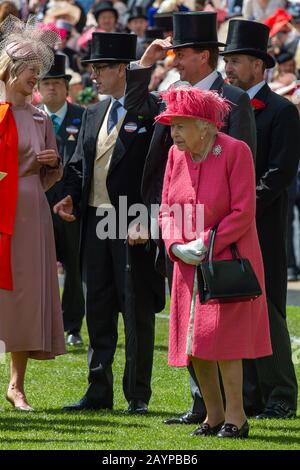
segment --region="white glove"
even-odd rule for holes
[[[204,260],[207,249],[204,244],[202,239],[200,238],[190,242],[186,244],[176,244],[172,245],[171,249],[173,253],[177,258],[181,259],[184,263],[192,265],[198,265]]]

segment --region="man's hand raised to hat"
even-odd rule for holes
[[[53,211],[54,213],[59,215],[62,219],[68,222],[74,222],[76,218],[73,214],[73,203],[72,199],[70,195],[69,195],[60,201],[55,205],[54,204]]]
[[[166,55],[166,48],[172,48],[171,37],[169,37],[165,39],[157,39],[152,42],[148,47],[141,58],[139,62],[141,66],[145,67],[149,67],[153,65],[158,61],[164,59]]]

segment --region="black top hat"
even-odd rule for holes
[[[147,21],[147,16],[146,12],[144,8],[140,6],[137,6],[133,8],[130,13],[127,22],[128,22],[134,19],[141,18],[146,19]]]
[[[171,13],[163,13],[161,14],[156,14],[153,16],[154,24],[155,27],[162,28],[164,31],[169,32],[173,31],[173,14]]]
[[[97,21],[99,15],[104,12],[106,11],[110,11],[113,12],[117,20],[119,15],[117,10],[114,7],[112,2],[110,1],[102,1],[98,4],[96,4],[93,10],[93,13],[96,20]]]
[[[225,44],[218,42],[217,33],[217,14],[214,12],[202,12],[175,12],[173,15],[173,20],[174,32],[172,49],[185,47],[206,46],[225,46]]]
[[[121,33],[94,32],[92,35],[91,54],[89,59],[81,61],[84,63],[109,62],[120,62],[127,63],[136,59],[136,49],[137,37],[135,34]]]
[[[226,46],[221,55],[234,54],[241,54],[253,56],[263,60],[265,63],[267,68],[272,68],[275,64],[273,57],[267,53],[269,34],[270,29],[266,25],[254,21],[235,19],[229,22],[229,25],[227,37]]]
[[[46,76],[43,77],[43,80],[50,79],[54,79],[63,78],[69,81],[71,80],[72,76],[68,74],[66,74],[66,55],[62,54],[55,54],[54,58],[54,62],[51,68],[48,72]]]
[[[150,29],[146,29],[144,37],[146,42],[151,42],[155,40],[156,39],[163,39],[164,37],[164,30],[161,28],[152,28]]]

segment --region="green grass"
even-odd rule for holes
[[[188,409],[190,405],[188,374],[185,369],[175,369],[167,366],[167,347],[168,319],[158,318],[156,325],[156,341],[154,367],[152,385],[153,391],[149,415],[144,417],[128,416],[124,411],[128,407],[122,392],[122,376],[124,364],[124,335],[120,326],[120,336],[114,364],[115,390],[115,409],[111,412],[102,411],[98,412],[62,413],[61,407],[78,399],[84,394],[86,386],[87,364],[86,360],[87,344],[87,336],[84,330],[84,347],[69,350],[70,353],[53,361],[42,362],[30,361],[27,378],[27,395],[35,409],[34,413],[25,414],[13,410],[2,397],[0,404],[0,449],[101,449],[105,450],[128,449],[156,450],[245,449],[300,449],[300,419],[273,421],[261,421],[250,420],[251,428],[249,439],[244,441],[220,440],[216,438],[200,438],[189,436],[195,426],[167,426],[161,423],[163,419]],[[300,338],[300,308],[289,307],[288,315],[291,335]],[[0,396],[4,397],[8,378],[8,363],[0,365]],[[298,344],[294,343],[294,355],[300,363],[300,354],[295,350]],[[296,366],[298,378],[300,375],[300,367],[299,362]]]

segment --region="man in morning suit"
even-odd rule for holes
[[[75,150],[84,110],[82,107],[67,102],[68,89],[71,76],[66,74],[66,56],[62,54],[56,54],[54,64],[48,73],[39,83],[39,91],[42,97],[42,107],[50,117],[53,123],[59,152],[64,168],[64,175],[61,181],[55,184],[47,193],[47,198],[51,208],[63,198],[63,186],[68,164]],[[79,216],[71,225],[64,221],[57,215],[53,214],[53,221],[55,237],[57,258],[62,264],[65,272],[65,278],[62,302],[64,329],[67,333],[67,345],[78,345],[82,343],[80,332],[84,315],[84,302],[79,264],[79,235],[80,231]]]
[[[289,418],[295,416],[297,405],[297,382],[292,360],[290,339],[286,319],[287,267],[287,233],[288,189],[297,172],[300,152],[300,134],[299,117],[296,107],[286,99],[271,91],[264,79],[265,69],[275,66],[274,60],[267,52],[269,28],[262,24],[250,21],[231,20],[229,24],[227,45],[224,51],[225,69],[229,82],[247,91],[254,109],[257,132],[256,176],[257,188],[257,210],[256,219],[258,232],[264,263],[266,288],[273,355],[266,358],[244,361],[244,403],[246,408],[259,419],[268,418]]]
[[[216,71],[219,55],[218,46],[224,46],[217,40],[217,28],[216,13],[210,12],[192,12],[188,13],[173,13],[174,36],[172,45],[169,40],[156,40],[148,47],[138,64],[133,63],[127,70],[127,84],[125,100],[126,109],[137,112],[149,117],[159,114],[164,106],[157,94],[148,92],[148,84],[151,77],[152,67],[156,62],[164,57],[167,49],[173,49],[175,54],[174,65],[179,71],[181,80],[187,82],[196,88],[215,90],[233,103],[231,111],[222,131],[235,138],[245,141],[251,149],[254,157],[256,148],[256,133],[254,116],[247,93],[236,87],[226,84],[220,74]],[[146,161],[143,175],[142,188],[143,201],[148,207],[152,204],[160,204],[164,174],[169,150],[172,142],[168,126],[157,123],[154,131]],[[190,380],[193,403],[191,410],[179,417],[172,418],[165,421],[166,424],[189,424],[200,423],[206,418],[206,410],[192,366],[187,367],[191,376]],[[166,262],[169,281],[172,276],[172,262]],[[163,251],[161,248],[160,253],[161,259]]]
[[[85,110],[76,150],[71,162],[65,187],[65,199],[56,205],[55,211],[67,220],[73,220],[72,209],[80,203],[81,209],[81,252],[83,281],[86,306],[86,316],[90,342],[89,356],[89,386],[84,396],[79,402],[65,407],[66,411],[89,409],[113,408],[113,382],[112,365],[118,337],[118,313],[128,314],[126,300],[131,293],[134,300],[134,321],[136,329],[136,366],[135,383],[131,386],[131,367],[127,359],[123,380],[124,394],[129,404],[128,413],[147,413],[151,393],[151,377],[153,360],[155,313],[164,308],[164,279],[154,269],[156,246],[152,240],[147,241],[148,233],[134,242],[129,234],[130,246],[132,289],[129,293],[124,271],[128,264],[126,258],[126,241],[128,226],[126,225],[124,238],[118,235],[118,227],[108,226],[109,231],[116,229],[116,236],[99,237],[99,226],[104,219],[102,209],[116,215],[117,222],[121,214],[120,197],[126,197],[128,207],[142,202],[140,193],[141,181],[146,155],[153,132],[153,121],[125,110],[123,105],[126,82],[126,65],[136,57],[136,35],[116,33],[93,33],[91,56],[86,62],[92,64],[92,79],[97,82],[98,93],[111,96]]]

